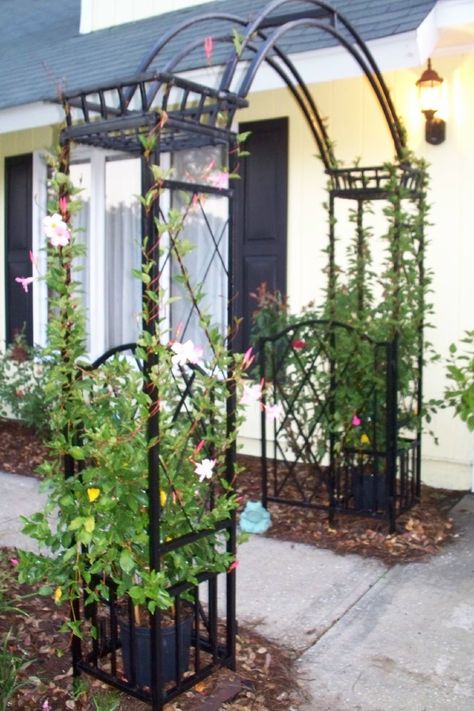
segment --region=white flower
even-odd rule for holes
[[[55,214],[45,217],[43,221],[43,226],[45,234],[50,241],[52,246],[57,247],[61,246],[63,247],[67,245],[71,236],[70,231],[66,223],[64,222],[59,214],[55,213]]]
[[[175,355],[172,358],[172,363],[174,366],[185,365],[188,363],[194,364],[198,364],[202,361],[203,349],[201,346],[195,346],[189,338],[186,342],[180,343],[176,341],[172,344],[171,348]]]
[[[248,384],[244,384],[244,388],[240,403],[244,405],[249,405],[260,400],[262,393],[262,387],[260,383],[255,383],[250,385]]]
[[[277,404],[266,406],[266,414],[270,421],[276,421],[279,417],[283,415],[284,413],[283,407],[281,403],[277,403]]]
[[[196,464],[195,468],[195,472],[199,478],[200,482],[212,478],[213,474],[213,470],[217,461],[206,458],[201,462]]]

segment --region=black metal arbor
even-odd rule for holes
[[[271,67],[285,83],[304,115],[330,180],[330,254],[334,245],[334,210],[339,201],[384,200],[389,176],[382,168],[339,168],[327,131],[311,94],[288,55],[294,37],[306,37],[311,48],[311,38],[322,32],[346,49],[368,79],[391,135],[398,161],[397,176],[405,198],[417,201],[423,176],[404,160],[404,137],[383,78],[365,44],[346,19],[328,4],[317,0],[273,0],[250,19],[216,11],[188,19],[160,39],[142,61],[136,72],[120,81],[64,95],[64,105],[67,124],[60,137],[63,144],[74,142],[141,156],[145,169],[150,159],[157,165],[164,154],[178,156],[185,150],[213,146],[222,148],[229,173],[235,170],[239,147],[233,124],[237,110],[248,105],[246,99],[256,73],[264,63]],[[208,591],[197,585],[192,591],[177,589],[172,592],[176,599],[176,628],[180,623],[180,599],[184,593],[193,600],[192,657],[190,672],[184,674],[179,660],[167,681],[159,661],[164,632],[159,611],[151,616],[151,676],[148,684],[140,680],[135,662],[134,630],[132,619],[129,650],[131,669],[124,680],[112,592],[105,613],[95,608],[75,611],[95,620],[99,638],[74,640],[74,664],[76,673],[85,671],[151,704],[156,710],[211,672],[216,664],[235,666],[235,584],[233,572],[226,575],[224,612],[218,616],[216,575],[202,575]],[[232,266],[234,258],[232,188],[208,183],[199,172],[179,180],[165,175],[162,179],[169,205],[195,204],[207,229],[206,264],[216,263],[227,281],[227,326],[232,324],[233,283]],[[159,569],[160,559],[169,549],[187,545],[194,536],[213,535],[220,529],[228,530],[228,551],[235,551],[235,520],[220,522],[212,532],[189,533],[181,539],[163,543],[160,534],[160,487],[159,442],[149,446],[149,479],[150,569]],[[389,474],[390,501],[394,502],[397,474],[397,446],[400,424],[397,420],[397,338],[385,350],[386,400],[387,465]],[[282,447],[273,459],[276,487],[274,497],[313,506],[312,496],[298,483],[298,452],[288,459]],[[150,281],[157,288],[169,271],[164,267],[170,261],[154,225],[164,207],[159,206],[142,233],[155,235],[147,249],[154,250],[156,267]],[[404,463],[400,501],[406,506],[414,499],[419,484],[419,431],[409,446],[418,454],[409,473]],[[217,231],[206,214],[206,201],[210,196],[225,202],[227,218]],[[328,348],[327,400],[334,409],[338,377]],[[344,501],[335,471],[334,460],[329,460],[331,507]],[[209,51],[205,82],[191,79],[193,69],[204,66],[204,38],[212,38],[212,58]],[[321,344],[336,338],[336,325],[330,320],[324,326],[312,325],[313,331],[321,333]],[[413,385],[416,400],[421,408],[421,331],[420,327],[419,373]],[[149,412],[149,439],[155,443],[158,424],[158,412]],[[143,365],[144,387],[149,387],[149,375],[155,364],[153,354]],[[286,402],[279,392],[275,398],[282,403],[286,418],[294,413],[294,402]],[[234,451],[228,451],[227,480],[233,482]],[[184,383],[181,404],[192,397],[192,387]],[[298,496],[283,493],[284,481],[290,481]],[[228,426],[232,428],[234,403],[228,398]],[[178,635],[173,655],[177,657],[185,641]],[[283,480],[279,479],[279,460],[288,462]],[[159,313],[144,326],[154,333]],[[151,157],[146,140],[151,134],[156,138]],[[334,284],[334,259],[330,259],[330,284]],[[196,305],[192,303],[186,324],[191,323]],[[71,475],[75,462],[66,461],[66,472]],[[304,370],[301,389],[310,383]],[[336,432],[330,434],[334,454]],[[302,432],[308,445],[312,433]],[[392,502],[389,508],[392,519],[396,511]],[[150,179],[144,169],[144,188]],[[299,335],[292,334],[289,347]],[[232,350],[232,336],[227,341]],[[275,435],[278,450],[278,430]]]

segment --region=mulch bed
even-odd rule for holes
[[[456,535],[449,511],[462,497],[465,492],[440,489],[422,486],[420,502],[409,511],[397,518],[397,532],[389,536],[387,520],[344,514],[337,515],[334,525],[330,527],[327,511],[278,504],[269,502],[268,508],[272,517],[272,525],[265,536],[310,545],[331,550],[340,554],[356,553],[365,557],[375,557],[381,559],[388,565],[411,562],[439,552],[442,546],[450,542]],[[239,475],[239,487],[243,500],[260,500],[260,459],[240,454],[239,459],[242,471]]]
[[[24,684],[7,707],[13,711],[63,711],[67,709],[106,711],[145,711],[149,706],[113,691],[97,680],[83,676],[76,697],[73,693],[71,661],[68,636],[58,631],[68,612],[67,607],[55,605],[52,599],[39,596],[34,589],[18,583],[15,568],[16,551],[12,549],[0,549],[0,681],[2,670],[2,657],[1,646],[9,632],[7,652],[18,656],[28,664],[19,674],[19,678]],[[240,628],[237,644],[237,675],[222,669],[197,686],[194,691],[184,694],[178,702],[165,706],[168,711],[218,711],[223,708],[232,711],[285,711],[296,707],[304,697],[295,680],[292,658],[289,653],[250,630]],[[228,703],[224,703],[224,698],[234,698]],[[111,705],[115,698],[118,706]]]
[[[18,584],[11,561],[16,551],[0,550],[0,641],[11,628],[10,649],[31,662],[19,675],[26,683],[9,707],[14,711],[58,709],[141,711],[149,707],[137,701],[118,695],[116,706],[110,704],[112,691],[96,680],[87,680],[88,689],[74,699],[72,692],[72,672],[67,637],[58,630],[67,612],[49,599],[36,595],[34,590]],[[269,503],[269,510],[272,516],[272,525],[266,536],[326,548],[340,554],[356,553],[360,555],[380,558],[388,565],[419,560],[437,553],[456,536],[449,513],[452,506],[460,500],[464,492],[441,490],[423,486],[420,503],[397,520],[397,532],[389,536],[386,520],[338,515],[333,528],[329,524],[327,512]],[[167,708],[171,711],[217,711],[221,709],[249,711],[287,711],[298,708],[303,695],[298,686],[293,668],[294,659],[290,653],[249,630],[241,628],[237,647],[238,676],[223,669]],[[0,420],[0,470],[36,476],[35,470],[45,458],[46,450],[33,432],[14,422]],[[243,506],[248,499],[260,500],[260,463],[257,458],[240,455],[239,492]],[[27,618],[14,610],[4,611],[4,598],[27,613]],[[108,705],[97,705],[102,695],[109,700]],[[223,699],[231,695],[233,691],[237,694],[231,702],[224,703]]]
[[[38,466],[44,461],[47,451],[41,441],[33,430],[24,426],[20,422],[0,419],[0,471],[11,472],[31,476],[33,476]]]

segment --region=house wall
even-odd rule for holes
[[[0,195],[4,196],[0,201],[0,284],[5,285],[5,158],[51,148],[55,141],[55,132],[53,127],[48,126],[40,128],[0,134]],[[5,288],[0,288],[0,346],[2,348],[5,341]]]
[[[474,181],[471,176],[474,163],[474,136],[472,130],[472,117],[474,113],[474,53],[433,57],[433,65],[444,79],[442,116],[447,122],[447,139],[441,146],[431,146],[424,141],[424,118],[418,108],[416,82],[422,71],[421,67],[384,74],[398,111],[407,129],[409,145],[416,155],[425,158],[430,164],[431,185],[429,197],[431,205],[427,265],[433,272],[433,292],[431,297],[434,307],[433,328],[427,336],[443,359],[447,356],[449,343],[459,341],[465,329],[474,327],[474,282],[472,275],[474,260],[474,244],[471,215],[474,203]],[[251,94],[249,108],[239,113],[239,120],[246,121],[283,116],[289,116],[289,132],[288,291],[291,310],[296,311],[313,299],[319,300],[324,284],[323,268],[325,261],[320,251],[327,245],[327,216],[322,204],[325,199],[325,177],[309,132],[297,107],[285,89]],[[377,165],[393,157],[393,150],[379,109],[371,95],[364,77],[317,84],[310,87],[322,115],[328,119],[329,133],[335,144],[337,157],[349,165],[360,156],[362,165]],[[428,434],[423,437],[422,479],[431,485],[463,489],[471,488],[471,475],[474,446],[474,437],[448,408],[435,415],[430,425],[439,444]],[[425,368],[425,395],[442,399],[445,382],[445,366],[441,363]],[[242,431],[241,442],[248,453],[259,453],[258,443],[251,434],[258,431],[258,411],[254,409]]]

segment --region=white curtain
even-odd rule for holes
[[[141,255],[140,248],[140,209],[138,205],[120,203],[107,208],[105,226],[105,272],[104,277],[105,299],[105,336],[106,348],[136,341],[140,326],[141,298],[141,282],[133,275],[132,270],[140,268]]]
[[[141,281],[133,275],[132,270],[141,268],[141,211],[137,198],[141,191],[139,158],[106,161],[105,175],[106,191],[104,274],[105,342],[106,349],[126,343],[136,341],[140,328],[141,300]]]
[[[98,155],[103,161],[97,165],[97,153],[95,169],[103,178],[91,175],[91,165],[88,161],[72,163],[70,170],[71,178],[75,186],[82,188],[77,197],[83,202],[83,209],[74,216],[74,226],[79,229],[76,239],[86,246],[87,255],[76,262],[79,268],[74,276],[79,283],[86,312],[86,322],[88,334],[87,349],[96,356],[104,349],[130,342],[136,341],[140,328],[141,300],[141,282],[132,273],[133,269],[141,269],[141,212],[137,197],[141,192],[139,159],[133,158],[112,159],[104,153]],[[103,333],[90,333],[90,313],[93,308],[104,309]],[[91,280],[91,265],[103,263],[95,279]],[[91,233],[93,224],[96,229]],[[105,221],[103,214],[105,204]],[[96,349],[99,342],[102,346]]]

